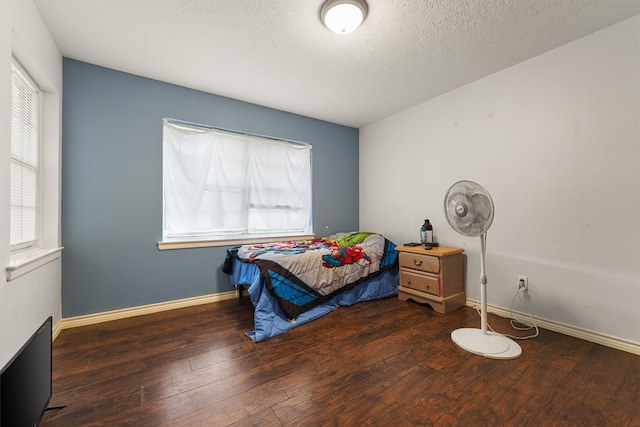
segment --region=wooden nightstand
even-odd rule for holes
[[[430,305],[436,312],[444,314],[465,305],[466,299],[464,291],[463,255],[464,249],[440,246],[427,250],[422,246],[399,246],[395,248],[399,252],[400,284],[398,288],[398,298],[403,301],[411,299],[417,302]]]

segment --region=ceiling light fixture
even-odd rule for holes
[[[323,5],[320,12],[321,18],[326,27],[335,33],[342,35],[349,34],[359,27],[366,17],[368,9],[367,4],[364,0],[327,0]]]

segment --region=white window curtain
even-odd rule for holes
[[[311,234],[311,145],[286,142],[214,129],[178,124],[165,120],[163,124],[163,148],[164,240],[187,240],[195,238],[237,238],[242,236],[304,234]]]
[[[38,245],[38,218],[39,180],[40,124],[41,100],[41,91],[24,70],[15,61],[12,60],[11,137],[10,184],[10,247],[12,251],[34,247]]]

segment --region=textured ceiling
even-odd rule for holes
[[[361,27],[347,37],[333,34],[320,23],[319,12],[323,0],[34,0],[64,57],[70,58],[187,87],[311,117],[358,128],[640,13],[640,0],[368,0],[369,14]]]

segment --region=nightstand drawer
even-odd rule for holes
[[[440,295],[440,289],[438,277],[420,274],[419,273],[405,270],[401,270],[401,285],[410,288],[435,295]]]
[[[438,257],[416,254],[401,252],[399,258],[400,268],[408,268],[427,272],[435,274],[439,274],[440,270],[440,261]]]

